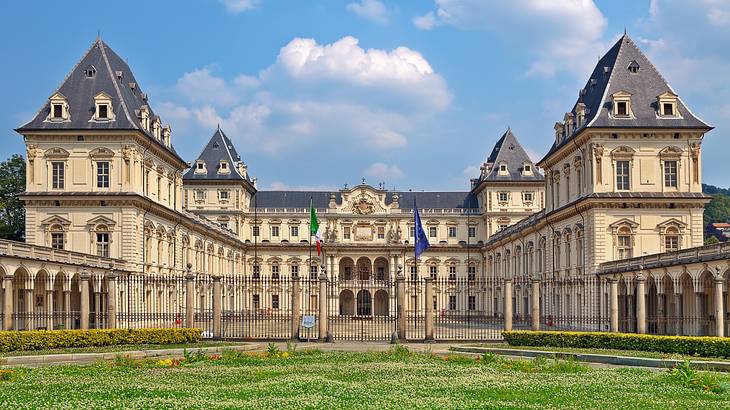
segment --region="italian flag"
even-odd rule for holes
[[[317,255],[320,256],[321,254],[321,237],[319,229],[319,225],[315,209],[313,205],[313,201],[314,200],[310,199],[310,235],[314,235],[316,242],[317,251]]]

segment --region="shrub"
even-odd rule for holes
[[[699,389],[720,394],[726,392],[726,387],[720,383],[718,375],[708,372],[700,372],[692,368],[690,360],[685,360],[685,361],[670,369],[669,370],[669,375],[671,379],[685,387]]]
[[[502,333],[507,344],[515,346],[529,346],[585,348],[646,351],[687,355],[730,358],[730,338],[712,337],[677,336],[662,336],[639,334],[593,332],[561,332],[539,331],[506,331]]]
[[[191,343],[198,342],[201,337],[201,329],[175,328],[177,329],[102,329],[80,330],[49,330],[27,331],[0,331],[0,352],[39,350],[61,348],[109,346],[135,344],[150,344],[154,345]]]

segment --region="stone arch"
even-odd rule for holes
[[[357,294],[357,316],[372,316],[372,297],[370,291],[366,289],[360,289]]]
[[[354,316],[355,312],[354,295],[352,291],[348,289],[344,289],[346,290],[341,291],[339,297],[339,314],[346,316]]]
[[[644,295],[645,299],[646,313],[647,333],[654,334],[658,333],[661,318],[659,316],[658,286],[654,276],[649,274],[646,278],[645,284],[646,294]]]
[[[380,289],[375,292],[374,297],[374,316],[388,316],[389,312],[389,299],[388,294],[384,289]]]
[[[356,263],[357,277],[358,280],[370,280],[372,272],[372,263],[369,257],[362,256],[358,259]]]
[[[381,256],[376,258],[374,262],[374,279],[380,281],[390,281],[389,268],[389,263],[387,258]]]
[[[339,267],[338,278],[340,281],[347,280],[353,280],[355,276],[354,274],[355,270],[355,265],[353,259],[349,257],[342,257],[339,262]]]
[[[714,275],[708,270],[704,270],[698,278],[695,295],[697,312],[695,312],[695,320],[700,321],[697,331],[697,335],[711,335],[713,332],[713,327],[711,326],[714,322],[714,306],[715,302],[714,291]]]

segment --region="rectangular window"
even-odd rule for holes
[[[451,238],[456,238],[457,236],[457,228],[454,226],[449,226],[448,229],[448,237]]]
[[[618,259],[627,259],[632,257],[631,236],[629,235],[618,235]]]
[[[679,240],[678,236],[674,235],[667,235],[665,238],[665,252],[678,251],[679,249]]]
[[[376,269],[376,280],[382,281],[385,280],[385,267],[381,266],[378,266]]]
[[[290,233],[292,237],[298,237],[299,231],[299,227],[297,226],[291,226],[290,229]]]
[[[523,195],[523,201],[526,202],[532,202],[533,200],[533,193],[531,192],[524,192]]]
[[[436,265],[432,265],[430,266],[429,267],[429,273],[431,278],[435,280],[437,277],[437,272],[438,268]]]
[[[616,186],[617,190],[630,190],[630,180],[629,161],[616,161]]]
[[[260,295],[258,294],[254,294],[253,297],[253,309],[256,310],[260,309]]]
[[[455,281],[456,279],[456,266],[449,266],[449,273],[448,280],[451,281]]]
[[[97,164],[97,188],[109,188],[110,182],[110,166],[109,162],[105,161],[98,161]]]
[[[429,227],[429,237],[434,238],[437,236],[437,228],[435,227]]]
[[[476,296],[474,295],[469,295],[468,298],[468,310],[472,311],[476,310]]]
[[[437,296],[433,296],[433,310],[436,311],[438,310]]]
[[[452,311],[457,309],[456,302],[456,296],[454,295],[449,295],[449,301],[448,306],[449,310],[453,310]]]
[[[62,106],[61,104],[54,104],[53,107],[53,118],[58,118],[58,119],[62,118],[63,111]]]
[[[377,230],[377,238],[380,239],[384,239],[385,237],[385,228],[383,227],[378,227]]]
[[[195,199],[198,200],[203,200],[205,197],[205,191],[199,190],[197,191],[195,191]]]
[[[252,269],[253,269],[252,274],[253,279],[260,279],[260,265],[256,264],[255,264]]]
[[[260,235],[260,227],[258,226],[253,226],[252,229],[252,236],[257,237],[261,236]]]
[[[472,238],[476,237],[476,227],[469,227],[468,230],[468,235],[471,239]]]
[[[676,160],[672,160],[670,161],[664,161],[664,183],[665,187],[678,187],[678,164]]]
[[[273,293],[271,303],[272,301],[272,309],[279,309],[279,296],[278,294],[274,294]]]
[[[290,270],[291,276],[294,277],[298,277],[299,275],[299,266],[297,265],[291,265]]]
[[[271,274],[272,280],[279,280],[280,275],[279,272],[279,265],[272,265],[271,268]]]
[[[278,237],[279,235],[279,226],[272,226],[271,229],[271,236],[274,237]]]
[[[410,233],[410,237],[413,238],[415,237],[415,227],[409,227]]]
[[[345,239],[349,240],[351,236],[350,233],[350,227],[344,227],[343,230],[343,239]]]
[[[312,280],[316,280],[318,277],[318,266],[313,264],[313,265],[310,266],[310,279]]]
[[[229,198],[229,191],[220,191],[220,199],[223,200],[228,200]]]
[[[64,233],[60,232],[53,232],[55,233],[51,233],[51,247],[54,249],[64,249]]]
[[[665,103],[663,104],[664,114],[666,116],[672,116],[674,115],[673,104],[669,103]]]
[[[499,192],[498,194],[498,198],[499,202],[507,202],[508,200],[508,193],[506,192]]]
[[[471,265],[469,266],[468,267],[468,280],[470,281],[474,281],[476,277],[476,266]]]
[[[51,162],[52,170],[52,185],[53,189],[64,189],[65,183],[65,166],[64,162]]]
[[[97,256],[105,257],[109,257],[110,253],[109,240],[109,233],[103,232],[105,233],[96,233]]]
[[[617,105],[617,116],[628,116],[628,106],[627,102],[618,102]]]
[[[98,108],[99,110],[98,114],[98,118],[103,119],[107,119],[108,117],[108,105],[106,104],[99,104]]]

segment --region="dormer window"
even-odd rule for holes
[[[507,164],[502,162],[498,164],[498,175],[508,175],[508,171]]]
[[[149,108],[145,105],[140,108],[140,110],[139,119],[142,127],[145,131],[149,131],[150,124],[149,123]]]
[[[96,68],[92,65],[91,64],[87,66],[84,71],[86,78],[91,78],[95,77],[96,72]]]
[[[104,92],[101,92],[94,97],[95,103],[95,114],[93,120],[102,121],[109,121],[114,120],[114,115],[112,107],[112,101],[111,96]]]
[[[660,117],[672,117],[674,118],[679,117],[679,113],[677,109],[677,104],[678,96],[671,92],[665,92],[657,97],[658,113]]]
[[[198,174],[202,174],[207,173],[205,162],[201,160],[197,160],[199,161],[196,161],[195,169],[195,173]]]
[[[69,115],[68,109],[68,105],[66,97],[60,93],[56,92],[50,98],[50,111],[47,120],[57,122],[70,120]]]
[[[528,163],[524,163],[522,169],[522,175],[532,175],[533,173],[532,165]]]
[[[230,173],[230,169],[229,164],[227,161],[223,160],[221,160],[219,164],[218,173],[221,174],[228,174]]]
[[[625,91],[620,91],[612,94],[613,106],[613,114],[612,112],[614,118],[633,118],[633,115],[631,107],[631,94]]]
[[[639,72],[640,65],[634,60],[629,64],[628,68],[627,68],[629,72],[635,74]]]
[[[170,147],[171,145],[171,128],[169,125],[165,125],[162,129],[162,138],[165,146]]]

